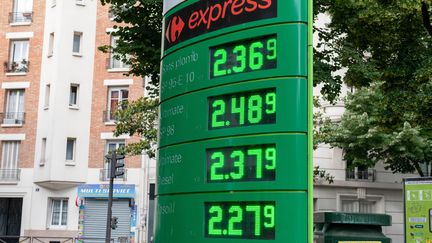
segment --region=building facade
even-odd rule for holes
[[[0,58],[3,62],[4,72],[0,72],[0,124],[0,236],[13,236],[22,235],[36,237],[46,242],[61,238],[105,238],[105,230],[109,165],[104,158],[108,152],[141,138],[124,135],[117,137],[113,135],[116,120],[115,111],[123,100],[134,100],[144,94],[144,78],[124,75],[130,70],[128,66],[108,53],[98,51],[97,46],[115,44],[116,39],[111,36],[114,24],[108,6],[102,6],[98,0],[41,1],[31,0],[0,0]],[[113,216],[118,217],[118,227],[112,232],[115,238],[144,242],[152,235],[146,234],[149,224],[149,206],[154,198],[155,172],[155,162],[144,156],[125,157],[125,174],[115,181],[116,185]]]
[[[322,180],[318,180],[315,184],[314,189],[314,212],[330,211],[345,212],[387,214],[392,216],[392,226],[388,227],[384,227],[383,231],[386,236],[390,237],[394,243],[400,243],[404,242],[404,200],[402,179],[405,177],[416,177],[419,175],[399,174],[395,174],[385,169],[383,164],[379,164],[372,168],[362,168],[358,167],[352,168],[343,159],[343,150],[336,148],[332,148],[326,144],[320,144],[314,152],[314,165],[319,167],[327,172],[334,177],[334,183],[330,184],[326,181]],[[336,122],[340,121],[345,109],[342,101],[334,105],[322,101],[322,108],[321,112],[327,117]],[[349,91],[345,88],[342,93],[345,94]],[[317,88],[316,92],[318,95],[319,91]]]

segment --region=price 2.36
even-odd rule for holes
[[[276,36],[272,35],[273,36],[266,36],[254,39],[245,40],[240,42],[231,43],[221,46],[216,47],[211,49],[211,56],[210,60],[211,66],[211,77],[219,77],[232,74],[248,72],[267,69],[275,68],[277,61],[277,41]]]

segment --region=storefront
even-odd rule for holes
[[[86,184],[78,186],[78,196],[76,204],[79,208],[79,235],[87,241],[103,242],[106,234],[106,222],[108,202],[108,198],[109,184]],[[134,242],[135,238],[136,218],[137,212],[135,202],[135,185],[121,184],[115,184],[113,191],[113,197],[112,216],[118,218],[117,228],[112,230],[111,236],[114,240],[115,243]]]

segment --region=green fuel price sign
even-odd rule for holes
[[[275,243],[308,243],[312,242],[312,80],[312,0],[174,0],[164,0],[163,37],[161,65],[161,80],[157,184],[155,243],[181,242],[200,243],[246,243],[250,242]]]
[[[275,239],[275,202],[266,201],[248,202],[205,202],[205,237],[213,238],[232,238],[255,239]]]
[[[248,40],[244,40],[240,42],[235,42],[216,47],[212,47],[210,50],[210,72],[211,78],[240,73],[262,70],[276,68],[277,62],[277,40],[276,36],[267,36],[256,39]]]

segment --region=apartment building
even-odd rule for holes
[[[46,242],[77,238],[105,238],[105,232],[109,165],[104,156],[110,151],[141,138],[124,135],[116,137],[112,134],[115,127],[115,111],[123,100],[135,100],[144,94],[144,79],[140,77],[124,76],[130,68],[121,61],[97,50],[98,46],[117,43],[111,35],[114,23],[108,6],[102,6],[98,0],[1,0],[0,5],[0,58],[4,65],[4,72],[0,72],[0,212],[0,236],[30,236]],[[147,229],[152,224],[150,220],[154,197],[155,163],[145,156],[125,157],[125,174],[116,180],[112,215],[118,217],[118,227],[111,233],[114,239],[144,242],[151,237]]]
[[[400,243],[404,242],[404,203],[402,178],[407,177],[418,177],[418,175],[400,174],[395,174],[385,169],[383,164],[377,164],[374,168],[358,167],[353,168],[343,160],[343,150],[336,148],[332,148],[326,144],[320,144],[314,152],[314,164],[319,166],[334,177],[334,183],[330,184],[324,180],[320,180],[315,183],[314,196],[314,208],[315,212],[324,211],[353,212],[360,213],[372,213],[387,214],[392,216],[392,226],[388,227],[384,227],[383,232],[395,243]],[[322,112],[334,122],[339,122],[345,110],[343,102],[339,102],[334,105],[322,101]],[[344,86],[343,93],[345,96],[348,91]],[[316,89],[316,95],[320,91]]]

